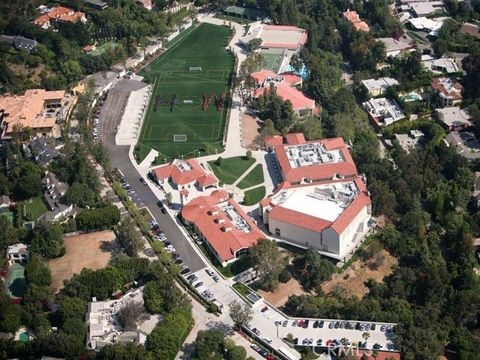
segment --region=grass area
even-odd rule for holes
[[[210,167],[220,181],[225,184],[233,184],[248,168],[254,164],[255,160],[254,158],[249,158],[242,156],[227,158],[222,160],[220,164],[218,164],[217,160],[209,162]]]
[[[257,164],[249,173],[247,176],[240,181],[237,186],[241,189],[245,189],[253,186],[263,184],[264,180],[263,167],[261,164]]]
[[[243,205],[248,206],[254,205],[261,201],[265,196],[266,194],[266,188],[263,186],[259,186],[259,187],[246,191],[244,195]]]
[[[34,221],[36,220],[42,215],[48,211],[48,209],[43,199],[43,197],[39,196],[38,196],[31,199],[30,202],[25,202],[25,210],[26,218],[31,220]]]
[[[222,150],[222,144],[228,107],[233,69],[234,57],[225,47],[230,37],[231,29],[221,26],[202,24],[180,38],[157,60],[144,68],[142,72],[155,86],[138,143],[154,149],[169,160],[175,158],[197,156]],[[208,104],[204,111],[204,103]]]
[[[137,163],[141,163],[147,156],[151,150],[151,148],[143,144],[139,143],[136,144],[138,145],[135,145],[133,154]]]
[[[281,54],[277,54],[265,53],[261,52],[262,57],[263,56],[264,60],[264,64],[258,69],[257,70],[265,69],[269,69],[277,73],[281,64],[282,56]]]
[[[118,44],[114,41],[110,41],[103,44],[97,46],[95,50],[91,52],[91,55],[96,56],[103,55],[101,54],[105,53],[108,48],[115,49],[115,48]]]
[[[27,290],[27,286],[24,273],[25,269],[24,266],[15,263],[11,265],[6,279],[7,295],[12,298],[20,298],[24,296]]]
[[[164,47],[168,49],[173,47],[178,43],[187,37],[196,27],[195,25],[194,25],[189,28],[183,31],[182,31],[173,39],[172,40],[165,43]]]
[[[239,293],[245,297],[247,297],[251,292],[249,288],[248,290],[248,287],[241,283],[237,283],[239,282],[233,284],[233,288],[237,290]]]

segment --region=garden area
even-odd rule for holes
[[[255,188],[254,188],[245,192],[244,195],[244,199],[242,205],[249,206],[255,205],[256,204],[262,200],[266,195],[266,190],[265,186],[260,186]]]
[[[264,183],[264,179],[263,168],[261,164],[257,164],[248,174],[248,175],[241,180],[238,184],[238,188],[243,189],[249,188],[255,186],[255,185],[259,185]]]
[[[41,195],[34,197],[29,201],[24,203],[25,215],[26,218],[31,220],[34,221],[36,220],[42,215],[48,211],[48,209]]]
[[[222,183],[227,184],[234,184],[245,171],[255,163],[255,159],[250,157],[244,156],[238,156],[224,159],[221,157],[214,161],[210,161],[209,164],[212,170],[216,176]]]

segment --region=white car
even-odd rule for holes
[[[213,270],[209,268],[208,268],[205,270],[206,272],[209,276],[213,276],[214,274]]]
[[[269,344],[273,343],[272,342],[272,340],[271,339],[267,337],[263,337],[262,340],[263,340]]]

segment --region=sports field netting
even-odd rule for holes
[[[230,28],[208,24],[202,24],[144,70],[145,74],[155,81],[154,89],[140,137],[139,143],[154,149],[169,159],[182,156],[198,155],[198,151],[209,144],[213,147],[221,147],[224,132],[231,78],[234,61],[233,57],[225,47],[229,37]]]

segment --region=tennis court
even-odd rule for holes
[[[7,295],[12,298],[20,298],[24,296],[27,290],[27,285],[25,280],[24,273],[25,267],[19,264],[15,263],[10,266],[8,274],[6,281],[7,289]]]
[[[278,72],[283,58],[283,54],[279,53],[278,53],[261,52],[261,56],[262,55],[264,59],[264,63],[258,71],[262,69],[267,69],[271,70],[276,73]]]
[[[227,27],[206,24],[202,24],[172,47],[155,62],[146,67],[143,74],[154,82],[154,90],[140,136],[139,143],[155,150],[168,159],[198,155],[199,151],[203,152],[221,148],[225,125],[234,59],[225,47],[231,30]]]

